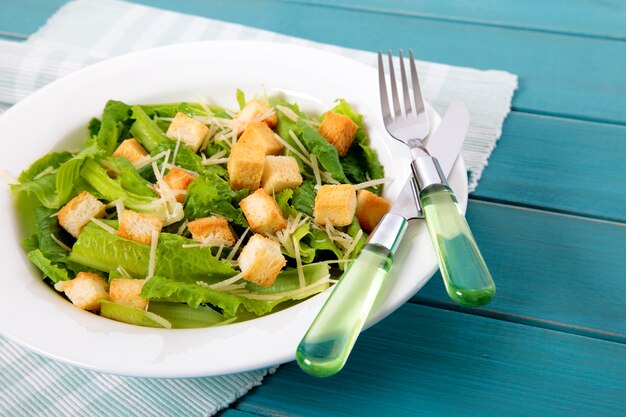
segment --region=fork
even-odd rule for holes
[[[414,61],[412,51],[409,50],[410,66],[414,104],[411,103],[409,87],[401,51],[399,51],[401,79],[404,110],[400,104],[391,51],[388,52],[391,93],[391,108],[386,85],[382,52],[378,52],[379,86],[383,120],[388,133],[394,138],[408,145],[414,159],[411,165],[417,187],[418,203],[420,215],[424,217],[437,258],[443,280],[449,297],[461,305],[474,307],[483,305],[489,302],[495,293],[495,285],[487,267],[453,193],[448,184],[437,159],[429,154],[424,145],[424,139],[430,131],[430,127]]]

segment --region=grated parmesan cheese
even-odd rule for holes
[[[367,188],[384,184],[388,184],[393,182],[393,178],[383,178],[379,179],[371,180],[364,182],[360,183],[353,186],[355,190],[357,190]]]
[[[294,122],[298,122],[300,116],[291,109],[285,106],[279,105],[275,107],[282,112],[285,116]]]
[[[17,184],[19,183],[17,179],[11,176],[8,172],[4,170],[0,170],[0,177],[4,179],[8,184]]]
[[[71,248],[70,248],[61,241],[52,233],[50,234],[51,238],[55,241],[55,243],[63,249],[69,252],[71,251]]]
[[[154,276],[155,269],[156,265],[156,256],[159,234],[156,230],[152,230],[149,261],[148,266],[148,273],[146,277],[146,282]]]
[[[235,283],[236,282],[243,278],[243,273],[240,273],[236,275],[223,281],[217,283],[209,286],[212,289],[221,289]]]
[[[112,234],[117,234],[117,231],[112,227],[97,219],[93,217],[91,217],[90,220],[91,221],[106,231]]]
[[[231,262],[242,243],[244,239],[248,232],[249,232],[250,228],[246,228],[246,229],[234,246],[230,253],[229,254],[226,259],[226,260]]]

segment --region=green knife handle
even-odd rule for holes
[[[379,244],[367,243],[358,256],[349,265],[297,348],[296,357],[299,366],[310,375],[324,377],[337,373],[344,365],[359,334],[363,327],[380,289],[393,262],[392,254],[395,247],[388,248]],[[388,227],[380,227],[382,234],[395,234],[395,241],[400,242],[406,230],[407,222],[403,217],[388,214],[389,220],[393,219],[398,226],[392,233]],[[385,224],[384,217],[380,225]]]
[[[436,254],[446,289],[450,297],[459,304],[473,307],[485,305],[491,300],[495,293],[495,285],[454,195],[449,187],[441,184],[433,184],[420,191],[420,202],[428,229]]]

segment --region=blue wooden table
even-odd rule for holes
[[[489,1],[364,0],[212,1],[139,0],[145,4],[243,24],[328,43],[360,49],[412,48],[420,59],[487,69],[503,69],[520,75],[520,85],[501,137],[476,192],[470,195],[467,218],[498,285],[498,296],[488,307],[477,309],[462,308],[449,302],[438,276],[398,311],[362,335],[346,368],[336,377],[320,380],[305,376],[294,363],[287,364],[223,413],[227,416],[383,416],[387,415],[524,416],[626,416],[626,127],[626,4],[619,0]],[[42,25],[65,0],[4,1],[0,8],[0,34],[7,39],[23,39]]]

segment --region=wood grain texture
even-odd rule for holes
[[[467,213],[468,222],[492,274],[497,287],[496,295],[490,304],[481,309],[468,309],[464,311],[575,333],[626,343],[626,324],[624,307],[626,303],[625,261],[626,257],[626,225],[592,220],[532,210],[520,209],[482,202],[470,201]],[[458,308],[450,303],[438,273],[413,299],[417,302],[435,303],[451,308]]]
[[[514,99],[514,106],[519,109],[556,115],[626,124],[626,93],[626,78],[622,75],[626,62],[626,49],[622,41],[589,38],[479,25],[468,25],[461,22],[437,20],[391,14],[384,15],[353,9],[340,9],[285,2],[241,0],[212,2],[211,8],[207,8],[202,0],[190,0],[183,5],[176,5],[177,9],[323,42],[372,51],[390,48],[413,48],[418,59],[486,69],[501,69],[513,72],[520,76],[520,88]],[[139,0],[140,3],[172,8],[171,0]]]
[[[527,0],[522,2],[514,0],[484,0],[480,1],[448,0],[439,1],[419,0],[396,0],[392,2],[381,0],[361,0],[357,2],[350,0],[285,0],[291,2],[330,7],[346,8],[370,11],[379,14],[399,14],[434,19],[452,20],[476,24],[499,26],[529,30],[571,34],[578,36],[590,36],[626,40],[626,8],[621,0],[590,1],[582,0],[553,0],[548,2],[541,0]]]
[[[624,345],[453,312],[408,304],[374,327],[362,334],[344,370],[332,378],[316,379],[305,375],[293,362],[283,366],[262,385],[235,404],[236,409],[271,416],[414,416],[435,415],[458,416],[616,416],[626,414],[626,370]]]
[[[479,68],[508,70],[520,75],[520,88],[514,99],[514,106],[524,111],[626,124],[626,79],[623,75],[623,69],[626,65],[626,49],[623,41],[575,36],[465,23],[463,22],[395,14],[379,14],[352,8],[335,8],[270,0],[263,1],[245,0],[214,0],[209,5],[203,0],[188,0],[184,2],[169,0],[139,0],[138,3],[239,23],[323,42],[372,51],[389,48],[413,48],[420,59]],[[15,25],[28,28],[27,17],[23,10],[11,25],[4,19],[0,20],[0,27]],[[50,14],[33,7],[31,12],[40,21],[45,21],[41,16]]]
[[[475,198],[498,201],[580,215],[626,222],[626,143],[626,127],[514,112],[508,116],[503,127],[503,134],[491,157],[476,191],[471,195]]]

